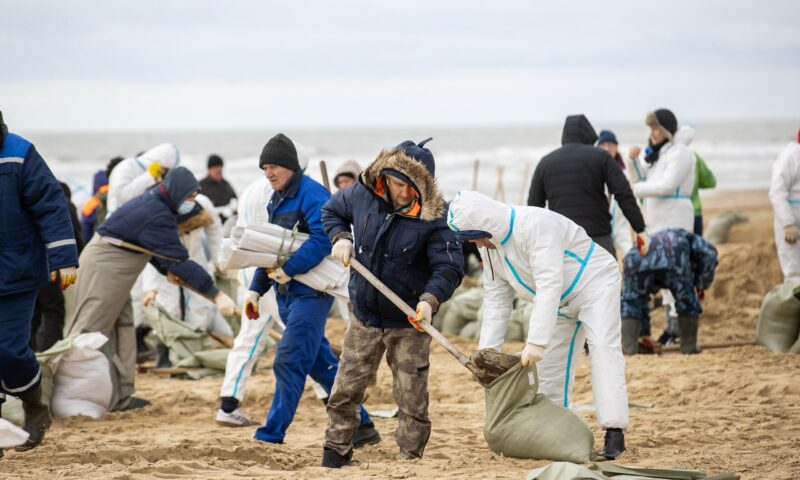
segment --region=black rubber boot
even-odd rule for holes
[[[637,319],[627,317],[623,317],[621,330],[622,338],[622,349],[624,354],[629,355],[634,355],[638,352],[639,336],[641,326],[641,322]]]
[[[599,454],[609,460],[614,460],[625,451],[624,432],[618,428],[610,428],[606,430],[603,450]]]
[[[701,350],[697,347],[697,336],[699,321],[699,317],[695,315],[679,315],[678,320],[681,334],[680,339],[681,353],[686,354],[693,354],[700,353]]]
[[[348,465],[351,463],[353,453],[352,448],[344,457],[334,450],[324,447],[321,467],[338,469]]]
[[[159,343],[156,348],[156,368],[169,368],[173,366],[169,358],[170,350],[165,344]]]
[[[42,401],[42,391],[40,385],[35,388],[19,396],[23,403],[23,408],[25,417],[23,429],[30,435],[27,441],[22,445],[15,448],[18,451],[25,451],[36,447],[43,441],[45,433],[52,423],[49,408]]]
[[[360,425],[353,437],[352,442],[354,448],[359,448],[364,446],[378,444],[381,440],[381,436],[371,421],[367,424]]]

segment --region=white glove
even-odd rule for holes
[[[77,278],[77,267],[67,267],[51,272],[51,282],[55,282],[60,279],[59,286],[61,290],[65,290],[75,282]]]
[[[798,229],[796,225],[793,224],[783,227],[784,234],[784,238],[787,243],[792,244],[796,243],[798,239]]]
[[[521,355],[521,362],[523,366],[528,366],[537,363],[543,359],[544,350],[544,346],[526,343]]]
[[[147,292],[143,299],[142,305],[146,307],[151,302],[156,300],[157,294],[157,290],[152,290]]]
[[[408,317],[409,322],[412,324],[417,331],[426,331],[419,324],[419,320],[426,320],[430,325],[432,314],[432,308],[430,304],[426,301],[422,301],[418,303],[416,310],[416,317]]]
[[[259,318],[259,305],[260,295],[256,292],[251,290],[246,293],[245,299],[245,313],[249,320],[255,320]]]
[[[228,296],[224,293],[220,291],[215,298],[215,302],[217,307],[222,315],[226,317],[235,316],[236,314],[236,305],[234,301]]]
[[[333,246],[331,256],[340,261],[341,261],[344,266],[349,266],[349,262],[354,250],[353,243],[351,240],[344,238],[337,241]]]
[[[284,271],[281,267],[276,270],[274,270],[268,274],[269,278],[270,278],[276,281],[280,284],[284,284],[290,281],[292,279]]]

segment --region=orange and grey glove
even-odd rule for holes
[[[649,250],[650,246],[650,241],[648,236],[645,232],[636,233],[636,245],[640,256],[646,256]]]
[[[293,278],[286,274],[282,268],[278,268],[278,269],[270,271],[269,270],[268,277],[283,285],[289,282]]]
[[[259,318],[259,303],[260,295],[256,292],[251,290],[246,293],[245,299],[245,314],[249,320],[255,320]]]
[[[155,301],[157,296],[157,290],[152,290],[148,292],[144,295],[143,302],[142,303],[144,307],[148,306],[150,302]]]
[[[77,276],[77,267],[66,267],[60,269],[56,271],[52,271],[50,275],[51,281],[53,283],[59,282],[58,283],[61,290],[66,290],[70,286],[76,282]]]

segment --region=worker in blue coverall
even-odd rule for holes
[[[283,134],[278,134],[269,140],[262,150],[259,163],[274,191],[267,208],[270,223],[309,234],[309,239],[278,268],[270,272],[263,268],[257,269],[245,300],[245,311],[257,312],[259,298],[271,288],[276,288],[280,317],[284,320],[286,328],[277,347],[273,368],[276,379],[275,392],[265,425],[256,430],[255,438],[261,442],[282,443],[295,414],[305,384],[306,376],[310,376],[330,393],[338,368],[338,361],[324,335],[327,316],[333,302],[333,297],[292,279],[296,275],[308,272],[330,254],[332,246],[324,230],[321,218],[322,207],[330,197],[330,193],[319,183],[304,175],[300,167],[295,144]],[[360,409],[360,427],[353,441],[354,445],[362,446],[379,442],[380,436],[362,405]]]
[[[5,395],[16,396],[22,400],[25,417],[23,429],[29,433],[29,439],[16,450],[28,450],[40,444],[51,421],[49,409],[42,400],[41,380],[42,372],[29,343],[31,334],[31,322],[38,289],[49,281],[58,282],[62,290],[68,287],[76,280],[78,261],[77,246],[63,190],[45,162],[30,142],[8,131],[0,112],[0,313],[0,406],[5,400]]]

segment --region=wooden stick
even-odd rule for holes
[[[407,304],[396,294],[391,290],[355,258],[350,258],[350,265],[377,289],[380,293],[384,295],[408,317],[415,317],[417,312]],[[471,371],[476,372],[477,370],[466,355],[459,350],[436,329],[428,321],[421,320],[417,323],[460,362]]]
[[[480,161],[479,159],[475,159],[473,167],[473,171],[472,188],[471,188],[473,191],[477,191],[478,180],[479,168]]]
[[[725,342],[702,345],[698,346],[702,350],[709,350],[722,349],[740,346],[750,346],[757,345],[757,342],[747,341],[740,341],[736,342]],[[668,345],[661,347],[660,353],[680,353],[680,345]]]
[[[497,165],[497,183],[495,195],[495,199],[501,202],[505,203],[505,195],[503,181],[504,165]]]
[[[326,163],[323,159],[320,162],[320,168],[323,184],[328,191],[331,192],[331,187],[329,179],[328,174]]]
[[[527,180],[530,173],[530,165],[526,162],[523,175],[521,180],[518,205],[526,205],[525,197],[526,185]]]

